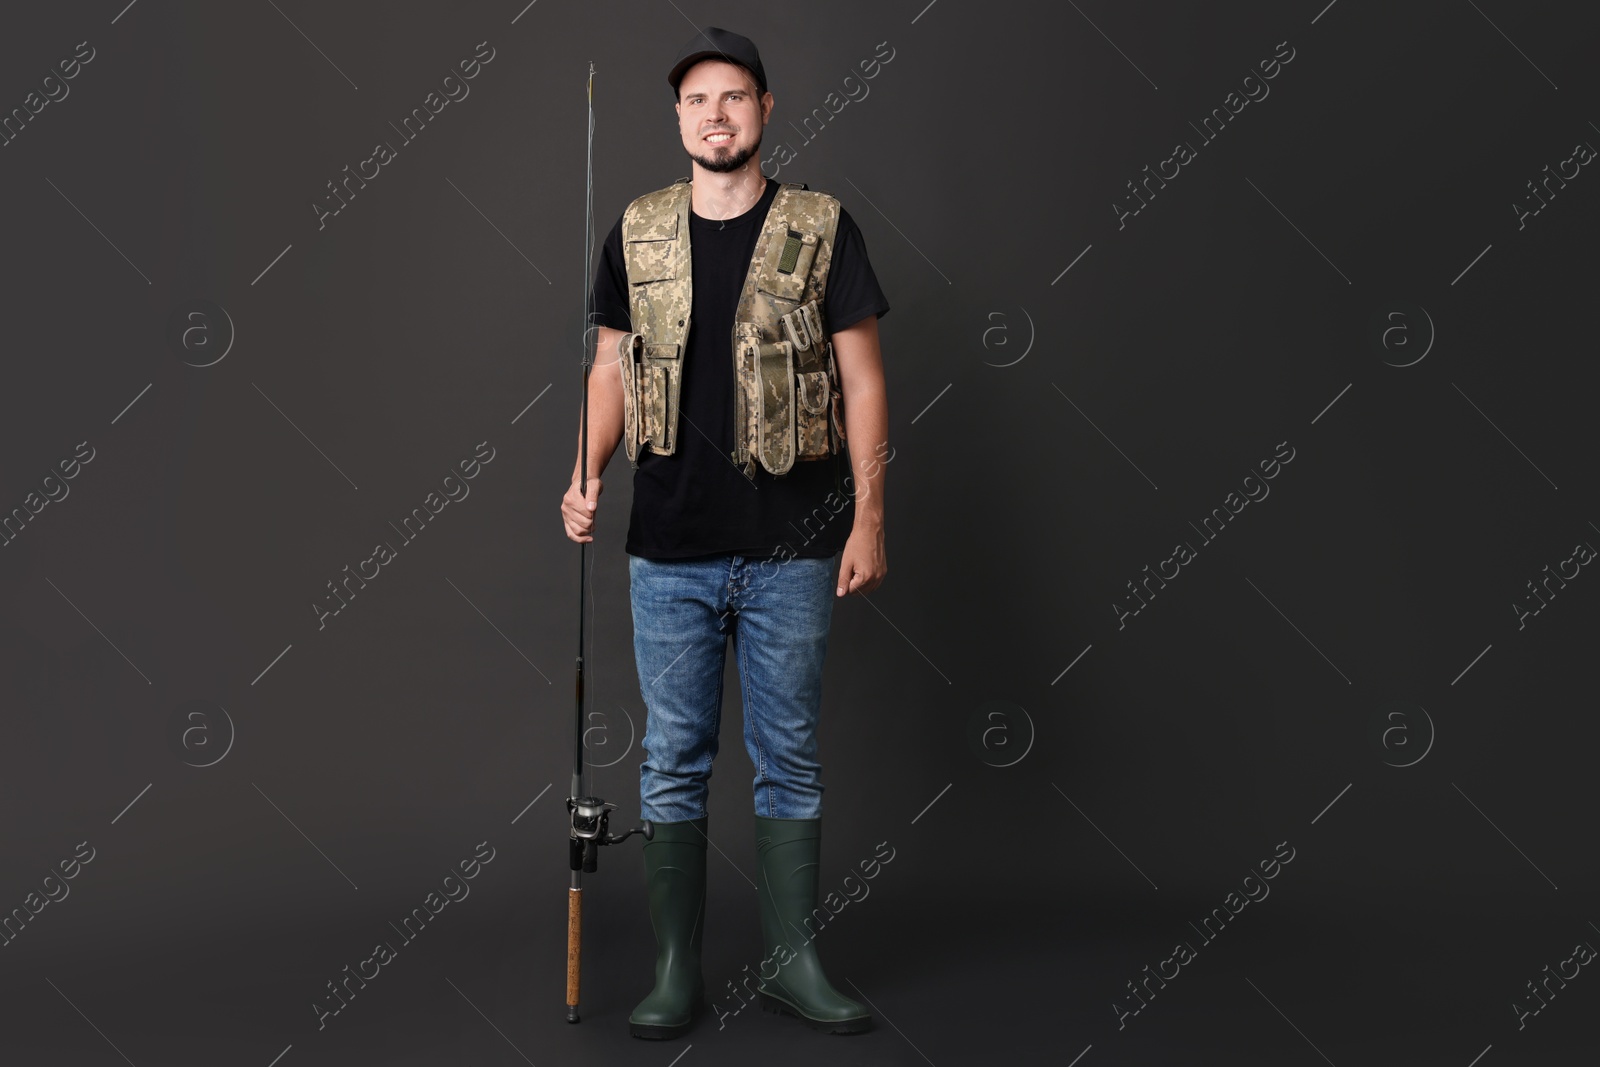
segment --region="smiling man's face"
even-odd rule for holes
[[[690,156],[700,167],[713,172],[728,172],[740,168],[757,153],[773,102],[771,92],[758,95],[753,77],[745,68],[722,60],[706,59],[690,68],[679,83],[679,101],[676,106],[683,145]]]

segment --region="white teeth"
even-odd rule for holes
[[[725,134],[715,134],[710,136],[706,139],[712,143],[720,143],[731,138],[731,135]]]

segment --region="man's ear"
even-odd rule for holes
[[[769,91],[764,93],[762,98],[763,116],[763,126],[767,124],[774,105],[774,97]]]

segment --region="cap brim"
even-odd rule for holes
[[[692,54],[682,59],[669,71],[668,78],[669,85],[676,91],[684,75],[691,66],[707,58],[719,59],[749,69],[744,63],[722,51],[713,49],[707,49]],[[757,78],[758,88],[765,90]]]

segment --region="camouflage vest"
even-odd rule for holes
[[[735,314],[730,351],[735,373],[733,463],[751,478],[757,462],[773,475],[785,475],[796,460],[824,459],[840,453],[844,440],[842,398],[828,330],[822,318],[823,301],[839,214],[839,200],[798,183],[784,183],[777,191],[757,241]],[[640,447],[666,456],[675,453],[679,430],[679,397],[693,302],[689,222],[691,181],[684,177],[668,187],[636,198],[623,213],[622,231],[633,331],[619,340],[618,351],[624,389],[624,449],[635,470]]]

